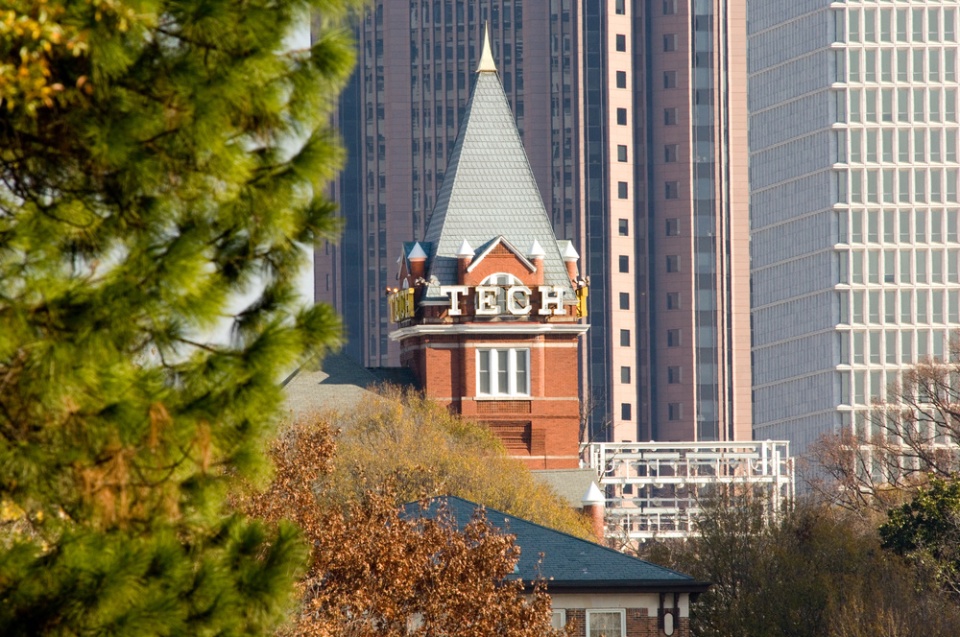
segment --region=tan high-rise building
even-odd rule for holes
[[[581,360],[585,372],[584,403],[591,440],[654,440],[673,441],[749,439],[751,433],[746,105],[746,3],[691,0],[427,0],[390,3],[380,0],[359,25],[360,57],[353,81],[341,100],[340,125],[350,159],[336,189],[347,231],[339,246],[319,247],[316,259],[316,298],[334,303],[348,325],[349,353],[366,365],[396,365],[396,344],[390,340],[385,288],[395,284],[397,249],[403,242],[423,237],[473,81],[484,22],[489,21],[494,59],[557,238],[573,240],[581,257],[581,273],[590,277],[589,328]]]

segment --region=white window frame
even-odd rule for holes
[[[476,395],[482,397],[528,397],[530,393],[530,348],[495,348],[485,347],[476,349]],[[500,368],[501,358],[499,354],[506,352],[507,373],[506,378],[506,387],[500,387]],[[518,386],[518,371],[521,367],[525,372],[522,387]],[[488,391],[483,391],[483,374],[487,374],[488,382]],[[482,369],[486,362],[486,370]]]
[[[603,634],[607,637],[626,637],[626,613],[625,609],[588,609],[586,612],[586,637],[592,637],[591,626],[591,619],[593,615],[602,614],[619,614],[621,630],[619,635],[613,635]]]
[[[551,624],[554,629],[559,630],[563,630],[566,626],[567,621],[566,614],[566,609],[552,609],[551,614]]]

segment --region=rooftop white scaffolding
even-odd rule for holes
[[[775,516],[794,500],[794,460],[790,457],[788,441],[760,441],[675,443],[589,443],[586,449],[589,467],[597,471],[599,484],[606,497],[607,538],[629,542],[657,538],[682,538],[696,535],[695,518],[712,496],[734,489],[761,501],[767,514]]]

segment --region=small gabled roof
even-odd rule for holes
[[[486,518],[491,525],[515,537],[515,543],[521,550],[519,561],[512,577],[529,583],[539,578],[546,580],[548,592],[590,592],[594,593],[615,592],[682,592],[697,593],[706,591],[709,585],[691,577],[568,534],[553,530],[494,509],[485,508]],[[405,505],[405,515],[412,518],[421,517],[433,518],[447,511],[457,526],[461,528],[468,524],[481,505],[453,496],[441,496],[428,501],[425,509],[418,502]]]
[[[471,271],[489,254],[498,246],[502,245],[510,252],[515,255],[520,262],[531,272],[537,271],[535,265],[512,244],[501,235],[482,246],[475,254],[471,262],[466,269],[467,273]]]
[[[475,82],[424,239],[430,243],[427,279],[431,281],[426,297],[440,297],[438,286],[457,284],[457,253],[464,240],[472,246],[482,246],[500,235],[523,251],[537,241],[544,249],[545,284],[561,286],[566,289],[567,302],[573,302],[574,297],[556,238],[523,146],[512,112],[491,58],[478,67]],[[490,52],[485,47],[484,60]]]

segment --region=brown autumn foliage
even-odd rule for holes
[[[339,429],[336,466],[318,482],[320,502],[331,505],[341,505],[361,495],[369,486],[390,481],[399,504],[440,495],[454,495],[586,539],[594,540],[589,522],[543,484],[538,483],[523,465],[508,457],[499,439],[482,426],[452,415],[447,410],[417,393],[387,386],[380,389],[383,400],[368,401],[350,410],[323,413],[318,416],[332,429]]]
[[[449,518],[417,519],[401,516],[395,491],[382,484],[341,506],[320,505],[315,494],[317,478],[333,471],[335,446],[333,434],[324,419],[296,422],[271,448],[277,476],[265,492],[238,496],[240,507],[271,522],[288,519],[300,526],[311,550],[307,574],[299,582],[301,601],[298,613],[284,634],[308,637],[383,637],[419,635],[535,637],[561,634],[550,629],[550,603],[541,583],[526,583],[531,589],[525,592],[523,582],[504,580],[512,571],[520,553],[511,536],[500,533],[479,515],[460,531]]]

